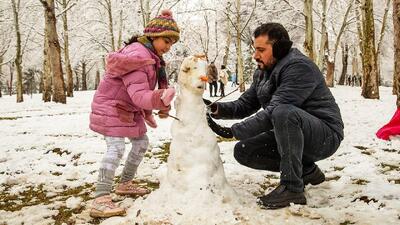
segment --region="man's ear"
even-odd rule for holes
[[[292,46],[293,42],[289,40],[283,39],[284,40],[279,40],[274,43],[273,46],[273,57],[279,60],[285,57],[289,52]]]

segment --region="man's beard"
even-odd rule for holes
[[[266,63],[264,63],[264,62],[260,60],[256,60],[257,62],[262,64],[263,66],[263,68],[260,67],[262,66],[258,65],[258,69],[263,70],[271,70],[274,66],[276,64],[276,60],[277,59],[273,58]]]

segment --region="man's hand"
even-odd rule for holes
[[[218,108],[217,104],[211,102],[210,100],[206,99],[203,98],[203,101],[207,107],[207,113],[216,114],[218,109]]]
[[[210,128],[211,128],[213,132],[220,136],[224,138],[233,138],[233,134],[231,128],[229,127],[223,127],[217,124],[211,117],[208,113],[206,115],[208,124]]]

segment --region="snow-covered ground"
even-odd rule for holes
[[[91,131],[88,126],[91,99],[94,92],[87,92],[75,92],[75,98],[68,98],[68,104],[42,103],[40,95],[24,96],[25,102],[17,104],[14,96],[0,98],[0,224],[94,224],[135,224],[135,218],[140,212],[134,210],[143,199],[114,197],[123,206],[130,208],[126,217],[97,220],[89,217],[89,208],[93,193],[93,184],[97,177],[97,172],[105,147],[102,136]],[[235,216],[235,220],[226,220],[226,224],[400,224],[400,141],[385,142],[376,138],[375,133],[380,127],[389,121],[395,110],[395,97],[391,95],[391,88],[380,87],[381,100],[365,100],[360,95],[361,89],[353,87],[336,87],[331,89],[341,109],[345,127],[345,138],[336,154],[329,158],[317,163],[327,176],[327,181],[319,186],[306,186],[307,206],[297,206],[276,210],[262,210],[255,204],[256,196],[269,192],[279,183],[279,174],[270,172],[253,170],[240,165],[234,160],[232,152],[235,142],[220,142],[221,156],[228,181],[242,200],[243,207],[226,213]],[[166,169],[164,150],[171,138],[170,129],[172,119],[157,120],[159,127],[148,132],[152,148],[139,168],[138,177],[148,187],[157,188],[157,182]],[[214,213],[209,211],[210,217],[196,224],[214,224]],[[240,94],[236,93],[223,100],[235,99]],[[217,121],[221,124],[231,124],[236,121]],[[198,208],[207,213],[208,208]],[[116,174],[122,171],[120,166]],[[227,92],[231,89],[229,83]]]

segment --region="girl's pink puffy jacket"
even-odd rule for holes
[[[147,132],[144,120],[144,114],[151,114],[151,110],[155,109],[162,110],[168,110],[169,106],[165,106],[160,98],[165,88],[167,88],[167,84],[159,84],[159,89],[154,91],[157,83],[157,77],[156,72],[160,67],[160,61],[159,57],[140,43],[133,43],[123,48],[117,52],[110,53],[107,58],[107,69],[104,77],[101,81],[95,94],[91,105],[92,111],[90,115],[90,128],[94,131],[107,136],[122,137],[138,137],[143,135]]]

